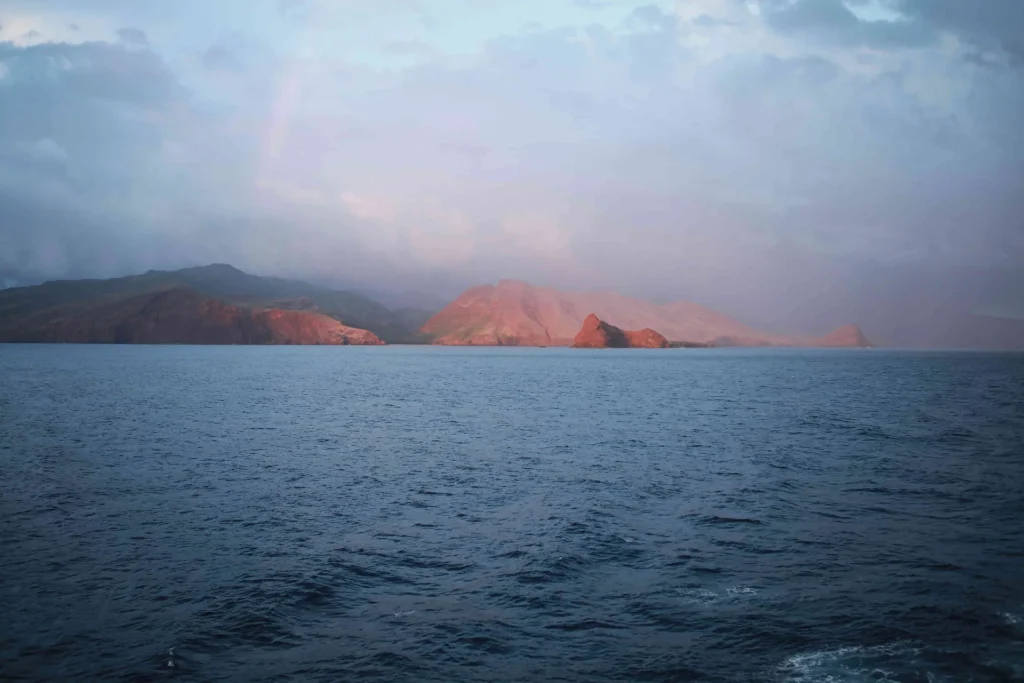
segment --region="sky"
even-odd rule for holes
[[[223,261],[251,272],[382,289],[455,295],[464,287],[509,277],[574,290],[613,290],[658,300],[691,299],[776,331],[820,332],[850,320],[896,342],[912,317],[953,310],[1024,318],[1024,2],[1013,0],[259,0],[4,0],[0,5],[0,280],[9,285],[66,277],[104,277]]]

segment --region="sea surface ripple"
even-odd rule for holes
[[[223,681],[1019,681],[1024,680],[1024,355],[882,351],[469,349],[465,348],[0,346],[0,680]]]

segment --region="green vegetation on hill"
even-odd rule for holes
[[[413,309],[392,310],[360,294],[321,287],[302,281],[251,275],[224,263],[172,271],[150,271],[143,274],[104,280],[66,280],[45,282],[41,285],[0,290],[0,322],[4,328],[16,327],[20,319],[37,319],[48,310],[73,308],[80,312],[95,303],[121,297],[172,288],[186,287],[214,299],[249,308],[273,308],[315,311],[333,318],[349,326],[369,330],[388,343],[423,343],[430,341],[417,330],[430,316],[430,312]]]

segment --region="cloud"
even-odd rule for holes
[[[965,3],[954,0],[896,0],[895,7],[904,15],[928,24],[938,29],[948,31],[964,40],[989,48],[1000,49],[1019,41],[1024,32],[1024,4],[1011,0],[991,0],[987,2]]]
[[[117,32],[120,41],[127,45],[138,47],[149,47],[149,41],[145,32],[139,29],[129,27],[119,29]]]
[[[176,108],[187,101],[187,93],[160,58],[153,53],[110,44],[94,43],[75,45],[56,43],[21,48],[0,44],[0,61],[8,71],[0,86],[0,188],[7,196],[10,212],[2,221],[11,256],[1,267],[22,272],[22,276],[60,275],[63,270],[83,272],[90,263],[104,263],[89,245],[95,242],[130,259],[133,235],[151,234],[155,227],[146,220],[134,225],[131,219],[139,217],[132,196],[151,164],[158,164]]]
[[[809,38],[851,45],[864,45],[881,49],[912,47],[919,48],[935,44],[943,35],[948,35],[985,53],[992,53],[1006,58],[1015,65],[1020,63],[1021,37],[1024,33],[1024,4],[1010,0],[993,0],[989,2],[967,3],[956,0],[893,0],[884,5],[877,0],[761,0],[759,6],[769,25],[780,32],[802,35]],[[853,10],[866,7],[883,8],[882,18],[864,19]],[[978,52],[968,52],[969,57],[978,62]]]
[[[936,29],[924,21],[908,19],[866,21],[861,19],[841,0],[796,0],[787,4],[778,3],[765,5],[765,16],[768,24],[780,32],[804,35],[822,40],[851,45],[862,45],[878,48],[923,47],[934,43],[939,38]]]
[[[205,49],[202,54],[201,60],[204,66],[211,70],[224,69],[236,69],[242,66],[234,53],[224,44],[219,43],[210,46]]]
[[[47,43],[20,48],[8,43],[0,44],[0,61],[7,67],[8,76],[4,83],[8,88],[5,109],[31,110],[33,106],[47,106],[46,102],[37,102],[33,97],[45,94],[47,98],[83,98],[90,101],[107,100],[138,106],[162,107],[181,97],[185,90],[167,66],[155,53],[148,51],[128,51],[122,46],[106,43],[90,43],[75,45],[64,43]]]
[[[33,141],[24,145],[23,147],[29,156],[38,161],[62,163],[67,160],[67,152],[58,144],[47,138],[41,138]]]
[[[675,19],[672,14],[664,11],[656,5],[647,5],[636,8],[632,13],[632,17],[640,22],[643,22],[662,29],[669,29],[675,27]]]

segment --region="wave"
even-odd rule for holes
[[[585,619],[579,621],[555,623],[546,625],[544,628],[548,629],[572,632],[599,629],[621,629],[626,628],[621,625],[596,619]]]
[[[922,658],[922,647],[911,643],[898,642],[875,646],[849,646],[836,649],[810,652],[794,655],[786,659],[778,668],[783,681],[797,683],[848,683],[922,680],[931,683],[942,683],[953,680],[945,677]]]
[[[751,517],[723,515],[719,514],[713,514],[709,515],[703,515],[698,518],[698,524],[703,525],[750,525],[761,526],[766,525],[764,521]]]

